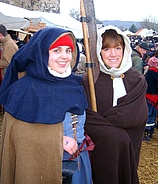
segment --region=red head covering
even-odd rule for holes
[[[72,53],[74,49],[74,45],[72,39],[67,35],[64,36],[60,37],[57,41],[50,46],[49,50],[50,50],[59,46],[68,46],[72,49]]]

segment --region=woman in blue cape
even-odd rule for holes
[[[75,37],[71,31],[58,28],[46,28],[35,33],[28,43],[24,46],[14,55],[10,64],[7,69],[0,91],[0,103],[4,106],[5,112],[3,123],[2,136],[1,155],[0,159],[1,163],[0,180],[2,184],[8,184],[12,183],[19,184],[25,183],[34,184],[58,184],[62,183],[62,159],[68,159],[73,155],[79,166],[73,175],[72,183],[78,183],[91,184],[91,171],[88,153],[86,150],[84,131],[85,115],[85,110],[87,107],[87,102],[81,82],[82,78],[73,73],[79,60],[79,52]],[[18,72],[25,72],[27,74],[18,80]]]

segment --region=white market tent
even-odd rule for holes
[[[34,24],[38,24],[36,23],[40,22],[40,19],[38,15],[33,11],[26,10],[26,9],[15,6],[8,4],[0,2],[0,11],[3,15],[12,17],[17,18],[27,19],[31,21]]]
[[[144,28],[140,29],[140,30],[136,32],[136,35],[143,37],[152,37],[155,35],[153,34],[154,32],[151,28],[150,30],[146,28]]]
[[[26,28],[30,26],[30,21],[27,20],[23,18],[13,17],[7,16],[3,14],[0,12],[0,24],[3,24],[6,28],[8,30],[18,29],[22,29]]]
[[[128,30],[124,31],[124,33],[125,35],[129,35],[132,36],[136,34]]]
[[[155,32],[151,29],[147,31],[144,36],[147,37],[152,37],[153,36],[153,32]]]
[[[141,29],[135,33],[137,36],[145,37],[145,34],[150,31],[146,28],[143,28]]]
[[[41,12],[37,11],[36,13],[38,14],[41,19],[42,22],[45,22],[47,27],[59,27],[70,30],[73,32],[76,38],[83,38],[82,26],[81,22],[80,22],[68,15],[63,14],[51,13],[45,12]]]
[[[8,16],[14,18],[18,18],[17,20],[21,18],[22,19],[26,20],[27,19],[33,23],[35,25],[40,22],[46,23],[46,26],[49,27],[60,27],[62,28],[71,30],[74,34],[76,38],[83,38],[82,27],[82,26],[81,22],[80,22],[68,15],[44,12],[34,11],[27,10],[23,8],[18,7],[8,4],[0,2],[0,11],[4,16]],[[20,27],[17,27],[10,22],[10,26],[9,29],[11,29],[11,23],[13,27],[12,29],[20,29]],[[0,19],[0,24],[2,24],[1,20]],[[23,28],[22,26],[21,28]]]

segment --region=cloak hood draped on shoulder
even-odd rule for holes
[[[73,72],[75,69],[79,60],[79,51],[77,43],[76,45],[76,40],[72,32],[70,31],[59,28],[45,28],[34,34],[34,35],[25,46],[22,47],[13,57],[10,64],[7,69],[2,85],[0,89],[0,102],[4,107],[6,111],[16,118],[23,121],[35,123],[52,124],[62,122],[64,119],[66,111],[77,114],[83,114],[87,106],[87,103],[83,88],[81,84],[81,80],[82,80],[80,76],[76,76]],[[68,34],[73,39],[74,46],[74,50],[72,54],[72,60],[71,64],[72,72],[68,77],[61,78],[53,75],[49,73],[48,66],[49,52],[49,48],[52,44],[54,42],[62,36]],[[26,76],[25,76],[18,80],[18,72],[22,72],[26,70]]]
[[[124,73],[132,67],[132,63],[131,56],[132,50],[130,45],[130,41],[129,39],[121,30],[114,26],[108,25],[110,26],[106,26],[98,30],[97,45],[97,54],[98,60],[100,64],[100,70],[103,72],[112,76],[119,76]],[[123,37],[125,44],[124,54],[123,59],[119,68],[112,68],[108,69],[104,64],[104,62],[103,62],[100,54],[102,45],[102,35],[106,30],[110,30],[108,29],[112,29],[114,30]]]
[[[111,76],[113,79],[113,100],[113,106],[116,106],[117,104],[117,100],[125,95],[126,95],[126,90],[124,86],[124,81],[123,83],[122,77],[124,77],[124,73],[128,71],[132,66],[132,62],[131,57],[132,50],[130,45],[130,41],[128,37],[119,29],[117,27],[109,25],[98,30],[97,41],[97,55],[100,66],[100,71]],[[121,35],[124,41],[125,45],[123,55],[123,57],[120,65],[119,68],[111,67],[113,68],[108,68],[104,63],[101,56],[102,42],[102,35],[108,30],[114,30],[120,35]]]

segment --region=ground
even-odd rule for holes
[[[155,129],[155,133],[153,134],[153,138],[149,141],[143,141],[142,144],[140,160],[139,165],[138,172],[139,176],[140,184],[158,184],[158,129]],[[0,115],[0,126],[2,122],[2,115]],[[1,137],[1,125],[0,127],[0,139]]]
[[[149,141],[151,142],[145,141],[142,142],[141,154],[140,159],[138,172],[139,174],[140,184],[158,184],[158,129],[155,129],[155,133],[153,134],[153,138]]]

